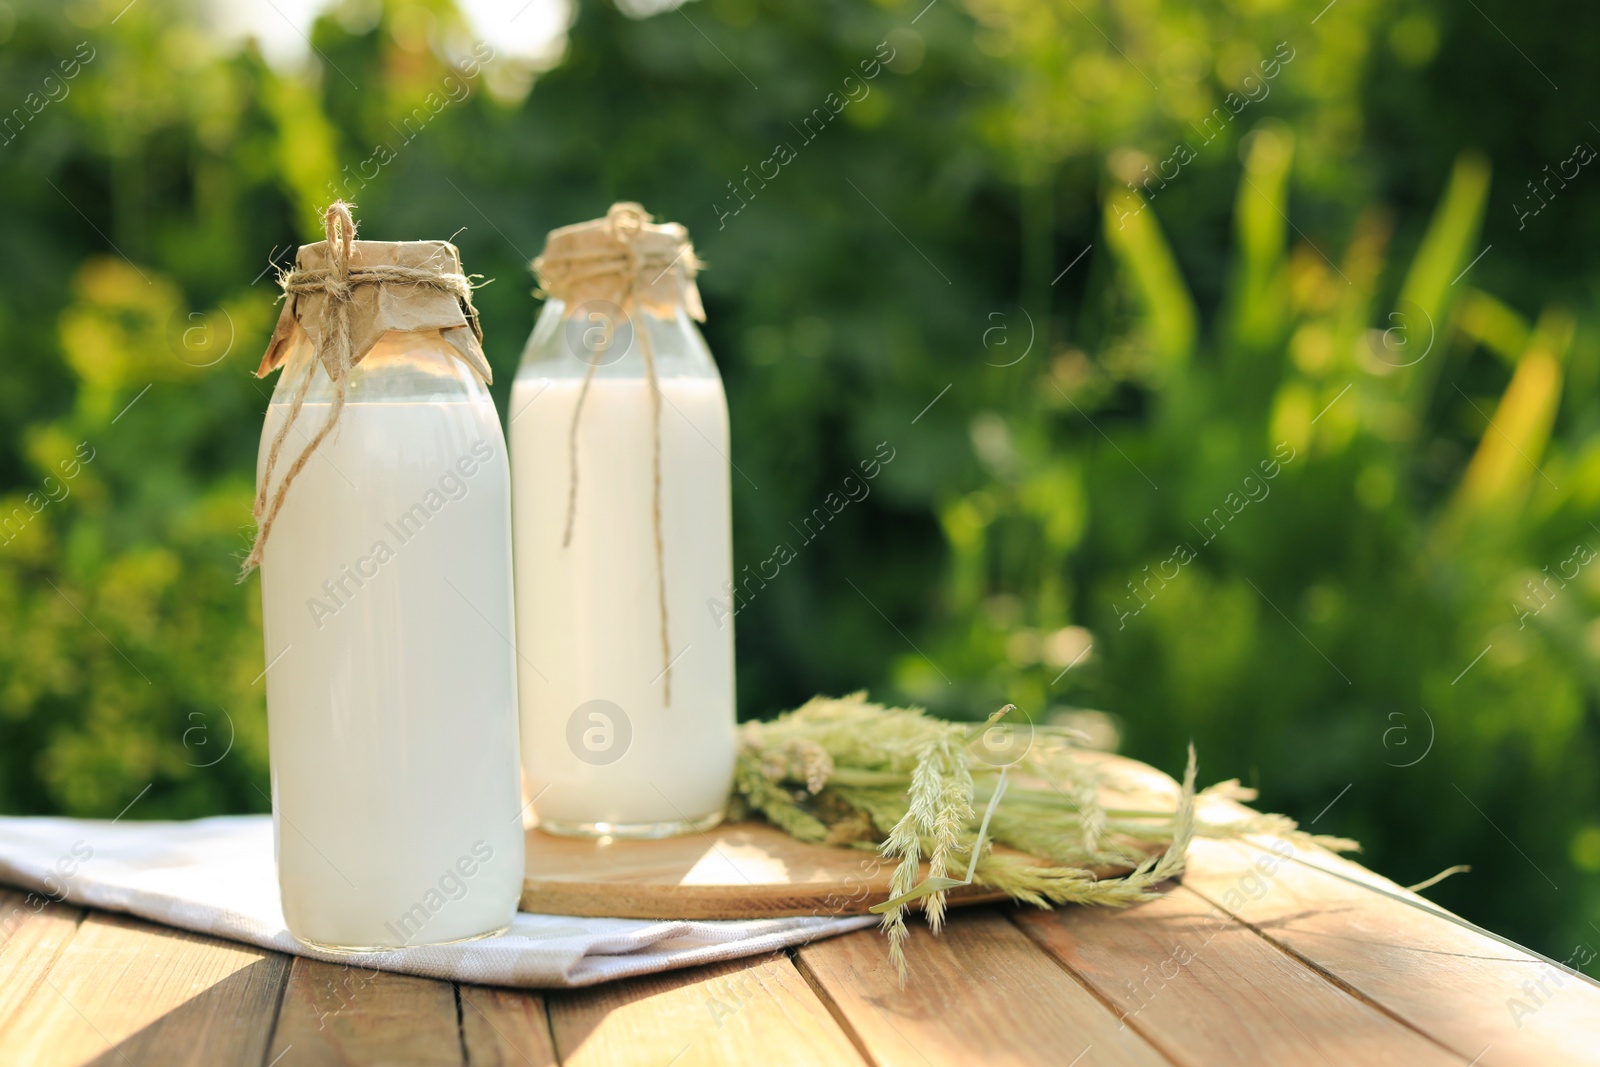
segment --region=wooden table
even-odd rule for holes
[[[772,955],[574,991],[531,992],[460,985],[293,958],[102,912],[50,905],[0,937],[0,1064],[160,1065],[441,1064],[573,1065],[814,1064],[940,1065],[1023,1064],[1082,1067],[1094,1064],[1431,1065],[1600,1064],[1600,988],[1508,946],[1306,866],[1324,865],[1392,890],[1397,888],[1355,865],[1303,849],[1286,862],[1242,843],[1197,842],[1188,875],[1158,901],[1123,912],[1073,908],[1049,913],[989,904],[955,912],[941,938],[919,930],[910,943],[911,982],[900,989],[877,931],[867,930]],[[9,914],[21,896],[0,889],[0,914]]]

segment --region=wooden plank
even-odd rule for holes
[[[695,920],[742,919],[865,913],[873,904],[888,897],[893,866],[861,851],[804,843],[765,822],[727,823],[704,833],[657,839],[559,837],[531,828],[525,838],[526,870],[519,909],[541,914]],[[951,905],[997,900],[1004,894],[969,885],[951,893]]]
[[[785,954],[777,954],[632,979],[579,991],[550,993],[547,1001],[557,1048],[565,1067],[684,1067],[761,1064],[765,1067],[862,1064],[860,1054]]]
[[[381,1064],[394,1067],[464,1063],[454,987],[451,983],[346,964],[341,965],[294,957],[267,1061],[288,1064]]]
[[[866,914],[871,906],[889,897],[893,865],[862,851],[803,843],[761,820],[725,824],[704,833],[657,839],[559,837],[531,828],[525,838],[525,875],[520,910],[545,914],[663,919],[743,919],[791,916]],[[1083,752],[1079,758],[1106,776],[1102,797],[1106,807],[1172,808],[1180,787],[1170,777],[1143,763],[1109,754]],[[1132,862],[1097,868],[1100,877],[1124,873],[1149,854],[1160,850],[1160,844],[1114,835],[1111,843]],[[948,893],[950,905],[1004,900],[1004,895],[980,886],[964,886]],[[999,852],[1028,860],[1025,854],[996,845]]]
[[[0,1062],[43,1066],[84,1062],[189,1065],[259,1062],[266,1048],[274,1009],[286,968],[286,958],[242,945],[161,927],[122,916],[91,912],[0,1035]]]
[[[526,833],[521,910],[558,915],[598,915],[627,918],[775,918],[784,915],[865,915],[872,905],[889,898],[894,865],[855,849],[805,844],[764,821],[726,823],[706,832],[652,840],[556,837],[533,828]],[[1104,752],[1081,752],[1077,756],[1104,776],[1101,793],[1107,808],[1172,808],[1178,796],[1178,783],[1145,763]],[[1098,868],[1100,877],[1124,873],[1161,845],[1113,833],[1110,843],[1131,862]],[[1003,901],[1005,895],[980,886],[961,886],[949,892],[950,905]],[[1030,860],[1013,849],[995,845],[997,852]]]
[[[544,999],[541,995],[517,990],[462,985],[457,988],[461,1006],[461,1022],[468,1063],[475,1067],[553,1067],[557,1061]]]
[[[4,1034],[12,1016],[42,983],[43,977],[76,933],[84,914],[83,910],[50,902],[38,894],[0,889],[0,1035]]]
[[[1426,1067],[1463,1064],[1464,1060],[1348,993],[1193,892],[1178,887],[1159,900],[1125,910],[1069,908],[1047,912],[1020,909],[1011,916],[1029,936],[1110,1002],[1126,1022],[1180,1065],[1227,1063],[1244,1067],[1280,1067],[1284,1064],[1362,1064],[1368,1067]]]
[[[1366,999],[1422,1031],[1478,1067],[1600,1064],[1600,988],[1502,943],[1287,859],[1275,863],[1270,855],[1240,842],[1196,841],[1184,884],[1258,929],[1265,936],[1306,959]],[[1309,851],[1276,842],[1282,852],[1403,894],[1404,890],[1359,866],[1318,850]]]
[[[985,907],[955,915],[936,939],[919,922],[906,946],[910,977],[902,990],[881,934],[874,928],[804,946],[799,953],[801,964],[880,1067],[943,1065],[1016,1065],[1165,1064],[1169,1061],[1134,1031],[1120,1026],[1117,1016],[995,909]]]

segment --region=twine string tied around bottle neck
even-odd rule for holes
[[[662,509],[661,389],[647,323],[648,312],[641,313],[641,288],[647,290],[681,262],[691,275],[699,266],[686,239],[672,257],[641,246],[639,239],[651,218],[638,204],[619,203],[612,206],[604,222],[605,246],[547,252],[533,263],[545,294],[567,303],[564,313],[571,316],[575,294],[606,294],[603,299],[615,306],[619,315],[602,314],[600,344],[586,349],[587,367],[569,425],[569,480],[562,548],[570,547],[576,519],[579,478],[578,433],[582,411],[602,353],[610,348],[620,324],[626,322],[639,342],[649,391],[652,446],[652,517],[662,669],[656,680],[662,681],[665,706],[671,706],[672,656],[669,630]]]
[[[359,286],[394,284],[432,288],[456,296],[475,333],[479,330],[471,299],[472,281],[461,273],[393,264],[351,265],[356,226],[349,204],[341,200],[327,207],[324,217],[328,267],[295,269],[280,274],[279,284],[289,298],[318,294],[324,297],[315,348],[292,394],[287,415],[271,441],[252,510],[258,526],[252,548],[241,569],[240,582],[262,563],[266,543],[290,488],[312,456],[337,425],[347,398],[351,371],[364,353],[355,353],[352,325],[352,300]],[[327,418],[294,459],[273,493],[271,485],[289,433],[294,430],[319,364],[326,370],[335,387]]]

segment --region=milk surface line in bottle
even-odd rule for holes
[[[682,226],[656,223],[636,204],[616,204],[604,219],[554,230],[535,266],[547,299],[524,353],[510,405],[518,628],[533,668],[520,671],[523,765],[540,826],[550,832],[575,835],[662,836],[708,828],[721,819],[731,789],[735,746],[733,621],[706,608],[732,583],[729,424],[721,378],[695,322],[705,318],[693,278],[700,267]]]

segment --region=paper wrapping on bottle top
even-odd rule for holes
[[[358,363],[388,331],[411,332],[435,330],[487,384],[493,377],[481,347],[481,332],[476,312],[471,303],[441,289],[395,281],[363,281],[360,272],[369,267],[398,266],[460,276],[461,268],[458,250],[446,241],[395,242],[353,241],[351,255],[352,288],[349,319],[352,338],[352,365]],[[329,347],[320,344],[328,295],[322,292],[302,293],[288,292],[279,319],[256,375],[261,378],[300,355],[302,345],[320,353],[330,377],[336,373]],[[327,271],[330,266],[327,241],[300,246],[295,270],[309,272]]]
[[[704,265],[696,258],[685,227],[676,223],[655,224],[638,203],[616,203],[605,218],[558,228],[549,233],[543,253],[532,264],[545,295],[565,302],[568,315],[587,302],[598,300],[625,307],[630,303],[650,313],[664,315],[681,305],[695,321],[706,321],[695,277]]]

